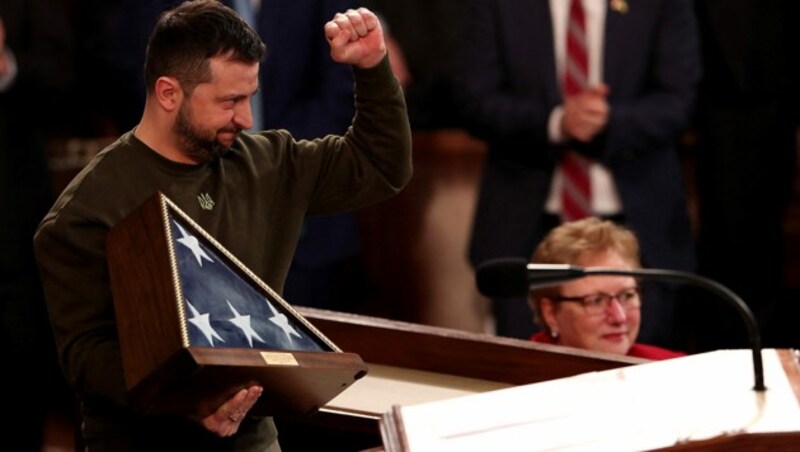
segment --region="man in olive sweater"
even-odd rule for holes
[[[404,98],[389,65],[380,24],[373,13],[363,8],[338,14],[323,29],[330,44],[332,60],[352,66],[356,85],[356,116],[344,136],[329,136],[311,141],[295,140],[285,129],[242,134],[251,124],[250,98],[257,93],[259,64],[266,50],[263,42],[232,10],[213,0],[187,1],[161,17],[149,40],[145,68],[148,96],[140,124],[101,152],[66,188],[39,227],[34,243],[63,372],[82,403],[83,441],[89,450],[280,450],[272,418],[245,416],[264,388],[255,386],[241,391],[204,419],[139,414],[128,408],[105,247],[108,231],[158,190],[162,192],[262,280],[280,293],[306,216],[350,210],[382,200],[400,191],[411,178],[411,138]]]

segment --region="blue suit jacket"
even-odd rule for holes
[[[514,256],[529,257],[541,236],[541,218],[553,171],[562,149],[547,142],[547,123],[550,113],[562,100],[556,73],[550,11],[548,0],[473,0],[465,25],[465,54],[460,60],[458,93],[469,130],[490,144],[482,181],[470,247],[470,261],[475,265],[493,257]],[[644,266],[690,270],[694,269],[694,250],[676,141],[691,116],[700,69],[696,24],[689,0],[629,1],[629,11],[624,14],[608,9],[606,21],[603,81],[610,86],[610,120],[606,131],[580,150],[598,159],[613,172],[627,220],[641,241]]]
[[[354,92],[352,72],[349,66],[334,62],[330,56],[330,48],[324,35],[323,26],[338,12],[356,7],[354,1],[347,0],[263,0],[256,27],[267,46],[267,57],[262,63],[260,73],[260,88],[262,96],[265,128],[286,128],[297,138],[315,138],[330,134],[343,134],[351,122],[354,112]]]

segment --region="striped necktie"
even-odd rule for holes
[[[566,149],[561,163],[562,171],[564,176],[561,197],[563,221],[573,221],[591,215],[591,187],[589,175],[590,159],[570,149]],[[566,62],[563,87],[565,96],[576,95],[588,87],[588,54],[586,38],[585,17],[581,0],[571,0],[568,20],[566,50]]]

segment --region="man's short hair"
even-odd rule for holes
[[[266,54],[266,46],[258,35],[234,10],[215,0],[192,0],[180,4],[176,7],[161,14],[150,37],[147,48],[145,63],[145,81],[148,93],[154,90],[156,80],[162,76],[174,77],[178,81],[185,92],[190,93],[198,84],[210,81],[211,76],[209,61],[212,57],[225,56],[232,60],[253,63],[260,62]]]

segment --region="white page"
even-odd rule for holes
[[[442,401],[402,407],[403,425],[411,452],[436,451],[524,451],[547,450],[578,451],[601,450],[641,450],[668,447],[684,441],[702,440],[725,434],[792,431],[800,431],[800,408],[775,350],[762,350],[767,391],[755,392],[751,350],[723,350],[675,359],[649,363],[461,397]]]

